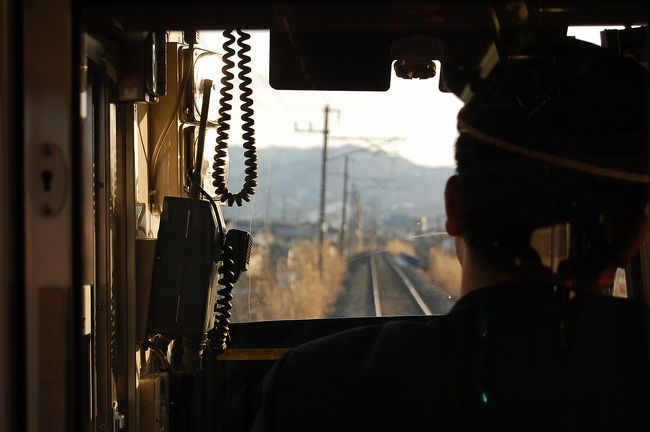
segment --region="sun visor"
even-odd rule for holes
[[[270,85],[276,90],[328,90],[351,91],[386,91],[390,88],[391,68],[391,46],[385,34],[374,33],[315,31],[290,31],[272,28],[270,36]]]
[[[386,91],[390,88],[391,68],[391,48],[392,38],[388,30],[377,15],[379,12],[353,5],[338,7],[323,4],[306,7],[276,7],[272,15],[270,37],[270,85],[275,89],[284,90]]]

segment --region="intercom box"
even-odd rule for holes
[[[220,250],[221,235],[214,212],[209,202],[196,199],[173,197],[165,197],[155,252],[148,321],[148,332],[168,335],[173,337],[186,336],[199,338],[212,327],[214,316],[213,310],[216,297],[216,259]]]

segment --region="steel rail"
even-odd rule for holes
[[[383,254],[382,253],[382,258],[397,275],[402,281],[409,291],[411,295],[419,307],[425,315],[431,315],[433,314],[417,291],[415,287],[411,281],[408,277],[399,266],[398,266],[390,259]]]
[[[370,276],[371,280],[372,292],[374,303],[375,312],[375,316],[379,317],[383,315],[382,314],[381,303],[379,297],[379,288],[375,261],[377,256],[378,255],[374,254],[369,257]]]

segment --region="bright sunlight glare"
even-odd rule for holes
[[[402,80],[393,74],[390,91],[383,92],[279,91],[269,87],[269,41],[270,35],[268,31],[252,31],[250,43],[252,60],[256,139],[259,148],[275,146],[304,148],[322,146],[322,135],[315,133],[298,133],[295,128],[306,129],[312,127],[319,130],[323,128],[323,109],[326,104],[339,112],[330,118],[330,145],[334,147],[346,144],[368,146],[382,142],[370,138],[381,137],[399,139],[383,145],[382,150],[405,158],[417,164],[427,166],[454,166],[453,149],[457,137],[456,116],[463,103],[454,95],[440,92],[438,88],[438,78],[427,80]],[[201,32],[201,44],[212,51],[223,53],[221,32]],[[336,137],[357,137],[366,139],[340,139]]]

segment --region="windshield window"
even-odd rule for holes
[[[254,246],[249,271],[241,276],[233,294],[234,321],[389,315],[439,314],[447,312],[458,296],[460,271],[452,240],[445,232],[443,194],[445,182],[454,171],[454,142],[457,136],[456,116],[463,103],[453,95],[438,90],[438,78],[426,80],[404,80],[393,76],[390,91],[381,92],[277,91],[268,85],[269,32],[254,31],[250,40],[255,129],[259,161],[259,186],[252,200],[241,207],[223,208],[228,226],[247,230],[254,236]],[[229,158],[229,181],[231,189],[237,189],[242,182],[244,166],[239,105],[233,102]],[[214,56],[206,56],[205,66],[200,58],[195,66],[204,79],[209,61],[216,89],[211,98],[211,107],[218,106],[221,71],[214,64]],[[225,39],[220,32],[201,32],[200,45],[220,55]],[[205,159],[211,161],[214,154],[214,135],[207,135]],[[327,127],[327,152],[322,150]],[[326,176],[321,172],[325,158]],[[211,178],[211,168],[204,178]]]
[[[446,233],[443,194],[446,181],[454,172],[454,144],[457,137],[456,118],[462,103],[455,95],[438,90],[439,78],[424,80],[404,80],[392,75],[390,90],[381,92],[298,91],[274,90],[269,84],[269,31],[253,31],[250,38],[255,139],[259,161],[259,185],[251,202],[239,207],[222,207],[228,227],[243,229],[253,234],[254,245],[248,272],[242,275],[233,293],[233,321],[245,321],[393,315],[444,314],[460,296],[461,271],[453,239]],[[195,60],[195,87],[205,78],[214,80],[209,119],[213,128],[208,130],[204,158],[204,185],[210,185],[219,106],[225,37],[219,31],[205,31],[200,34],[200,45],[209,51]],[[238,88],[240,81],[235,76],[229,141],[229,187],[237,191],[246,173]],[[554,268],[568,252],[566,229],[562,226],[544,228],[533,233],[533,243],[545,264]],[[600,45],[600,27],[570,27],[566,35]],[[627,294],[624,270],[618,272],[613,293],[624,298]],[[200,106],[201,93],[195,88],[196,106]]]

